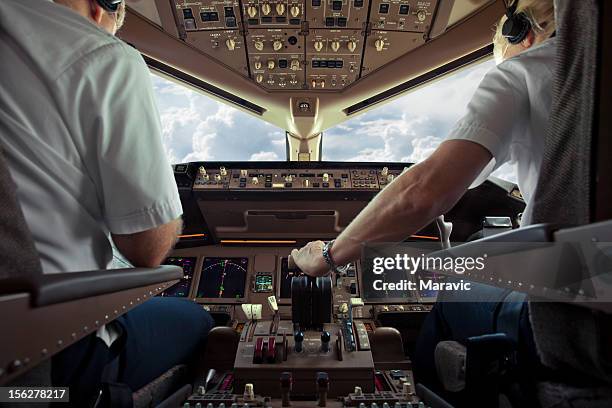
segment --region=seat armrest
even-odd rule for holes
[[[38,307],[89,297],[165,282],[182,278],[183,274],[182,267],[168,265],[162,265],[155,268],[131,268],[52,274],[41,275],[36,284],[31,290],[33,306]]]

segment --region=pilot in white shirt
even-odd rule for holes
[[[495,169],[508,162],[517,164],[518,183],[527,204],[522,222],[528,223],[531,217],[533,193],[537,185],[552,102],[552,74],[556,49],[554,36],[555,24],[553,0],[515,0],[510,3],[507,12],[500,20],[494,39],[495,56],[498,63],[484,78],[468,106],[467,113],[455,126],[448,137],[428,159],[412,167],[382,190],[334,241],[327,243],[316,241],[292,252],[292,259],[308,275],[319,276],[360,257],[363,242],[400,242],[451,209],[470,186],[478,185]],[[498,316],[511,315],[513,319],[507,334],[522,344],[535,355],[532,336],[525,305],[513,292],[473,283],[470,293],[456,293],[461,301],[452,303],[438,302],[424,323],[413,361],[417,380],[436,389],[437,381],[433,354],[436,344],[442,340],[463,340],[468,337],[499,331]]]
[[[182,208],[172,170],[163,149],[161,126],[148,69],[139,52],[113,35],[123,22],[126,5],[116,0],[1,0],[0,5],[0,77],[0,143],[17,188],[17,195],[40,257],[44,274],[106,269],[113,258],[113,243],[133,265],[145,267],[159,266],[180,233]],[[54,385],[71,386],[71,402],[77,404],[97,392],[103,365],[120,351],[124,357],[122,375],[116,381],[125,384],[135,391],[172,367],[191,359],[201,345],[213,324],[211,316],[195,303],[183,299],[154,298],[100,329],[97,334],[86,337],[53,357],[52,374]],[[115,341],[121,332],[126,336],[120,341]]]

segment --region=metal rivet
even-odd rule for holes
[[[11,362],[8,367],[8,372],[11,373],[12,373],[20,369],[22,365],[21,361],[17,359]]]

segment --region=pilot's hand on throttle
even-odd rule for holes
[[[294,249],[292,250],[289,262],[293,261],[298,268],[306,274],[314,277],[327,275],[329,271],[329,268],[323,257],[322,252],[325,243],[321,241],[308,242],[302,249]]]

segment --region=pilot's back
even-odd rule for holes
[[[98,135],[109,135],[112,100],[100,97],[109,88],[125,88],[127,80],[117,82],[117,62],[141,69],[146,75],[146,66],[136,51],[66,7],[47,0],[3,0],[0,4],[0,53],[2,60],[0,90],[0,143],[9,164],[25,216],[41,256],[45,273],[105,268],[112,259],[112,252],[105,223],[104,180],[99,162],[109,148],[105,139]]]

